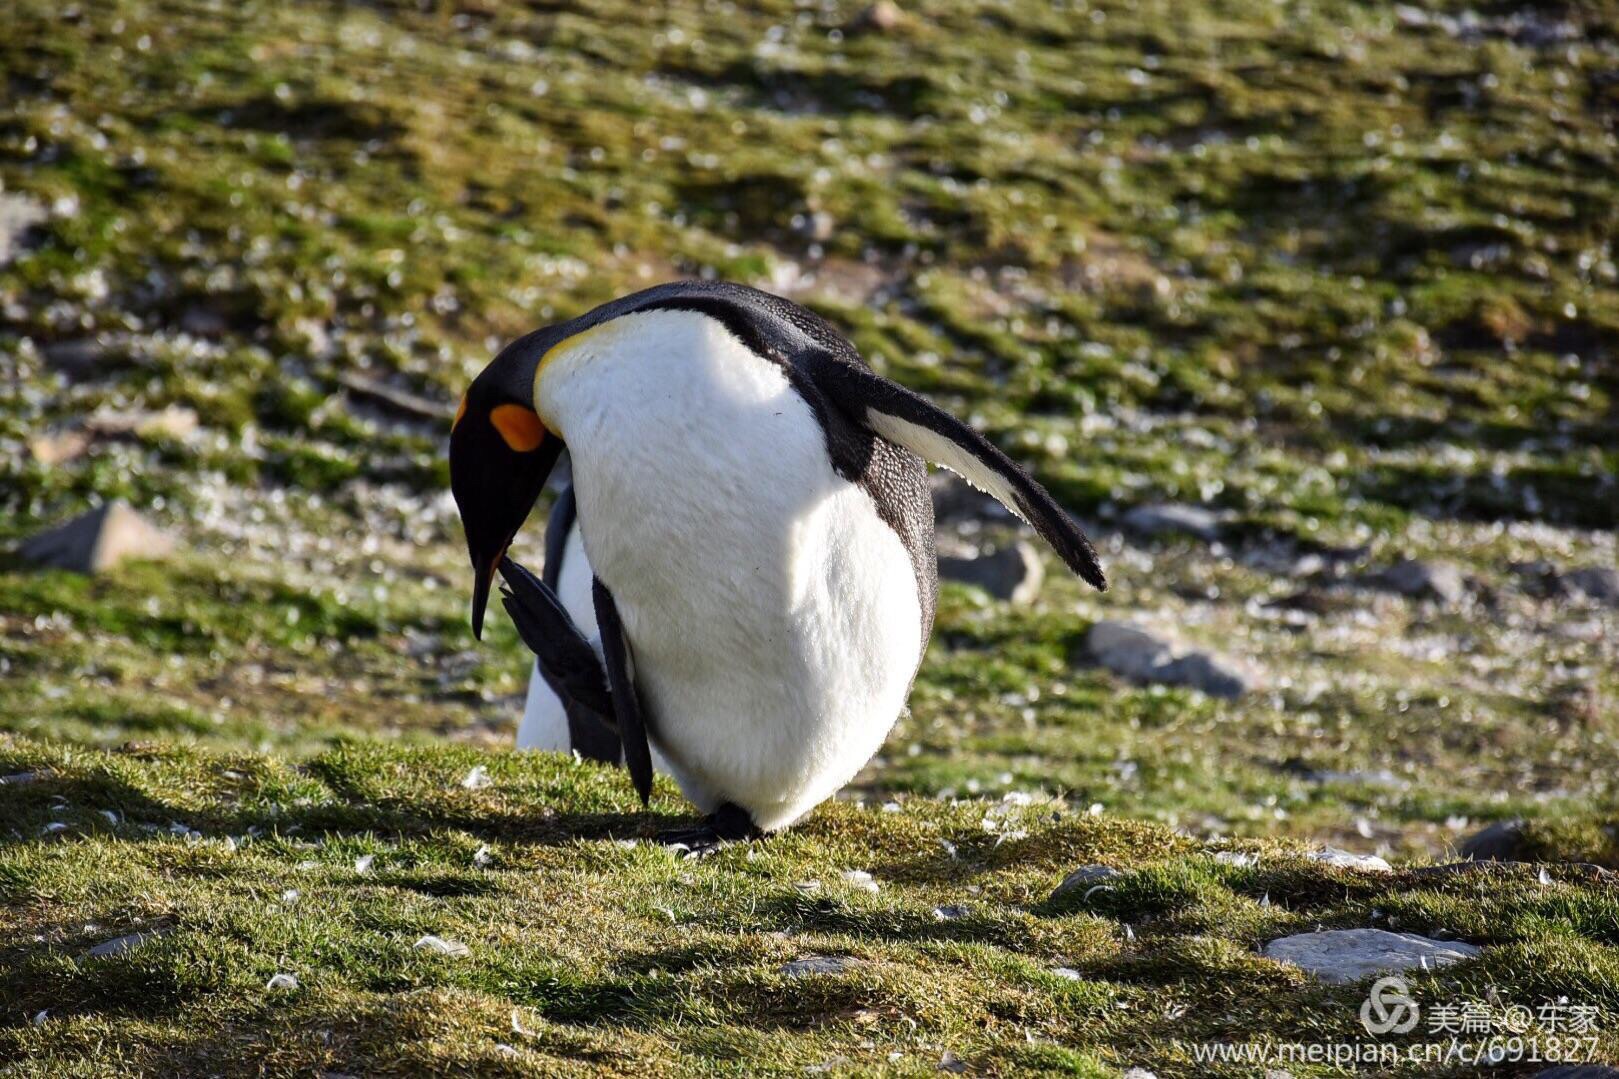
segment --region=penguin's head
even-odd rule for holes
[[[539,358],[524,339],[504,349],[473,382],[462,401],[453,424],[450,441],[451,488],[461,516],[475,577],[472,616],[474,634],[481,638],[482,623],[494,574],[511,540],[532,509],[563,446],[561,439],[547,430],[534,409],[533,384]]]

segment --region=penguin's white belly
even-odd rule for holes
[[[556,360],[539,380],[541,413],[570,445],[582,535],[591,566],[616,599],[632,652],[634,676],[654,742],[689,798],[707,812],[727,800],[747,809],[763,830],[785,827],[847,783],[880,746],[900,713],[923,647],[915,570],[897,534],[879,518],[871,496],[834,472],[819,423],[780,369],[742,345],[712,319],[667,310],[617,319]],[[667,346],[653,353],[618,348],[614,327],[640,319],[660,320],[638,330]]]

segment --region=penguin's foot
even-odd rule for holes
[[[728,802],[723,803],[697,826],[660,832],[655,839],[660,844],[674,848],[683,848],[682,857],[703,857],[714,853],[727,843],[761,838],[764,834],[755,824],[746,810]]]

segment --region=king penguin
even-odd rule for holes
[[[676,282],[633,294],[511,342],[472,383],[456,415],[450,439],[450,473],[474,572],[472,623],[479,637],[494,576],[505,579],[504,605],[536,658],[536,671],[562,711],[545,720],[584,755],[623,762],[645,803],[655,767],[668,771],[705,819],[666,840],[700,848],[784,829],[837,791],[876,753],[901,712],[931,632],[938,586],[926,461],[954,471],[1028,522],[1074,572],[1100,590],[1107,582],[1089,540],[1042,486],[976,431],[906,388],[875,374],[830,323],[788,300],[732,283]],[[538,578],[505,556],[565,446],[573,477],[547,528],[545,576]]]

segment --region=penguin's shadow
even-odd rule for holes
[[[697,823],[697,815],[644,810],[632,812],[576,812],[561,806],[506,810],[484,804],[468,805],[438,804],[362,791],[340,772],[320,775],[333,798],[290,810],[249,799],[239,803],[216,799],[203,806],[168,799],[107,772],[93,775],[43,775],[30,782],[0,786],[0,811],[18,825],[8,834],[0,834],[0,849],[11,843],[35,841],[46,826],[60,817],[59,806],[73,808],[64,841],[92,834],[115,834],[124,842],[167,840],[176,821],[206,836],[241,835],[252,830],[311,839],[323,836],[368,835],[403,840],[456,829],[482,841],[559,845],[582,840],[644,839],[662,831]]]
[[[317,761],[314,768],[327,787],[344,801],[309,807],[299,819],[303,826],[331,832],[363,831],[381,835],[414,836],[450,829],[462,831],[479,839],[540,845],[557,845],[583,840],[638,839],[697,822],[695,816],[645,810],[630,812],[598,812],[570,811],[564,804],[508,810],[483,804],[467,805],[424,803],[413,796],[380,796],[363,790],[342,772],[322,769]]]

